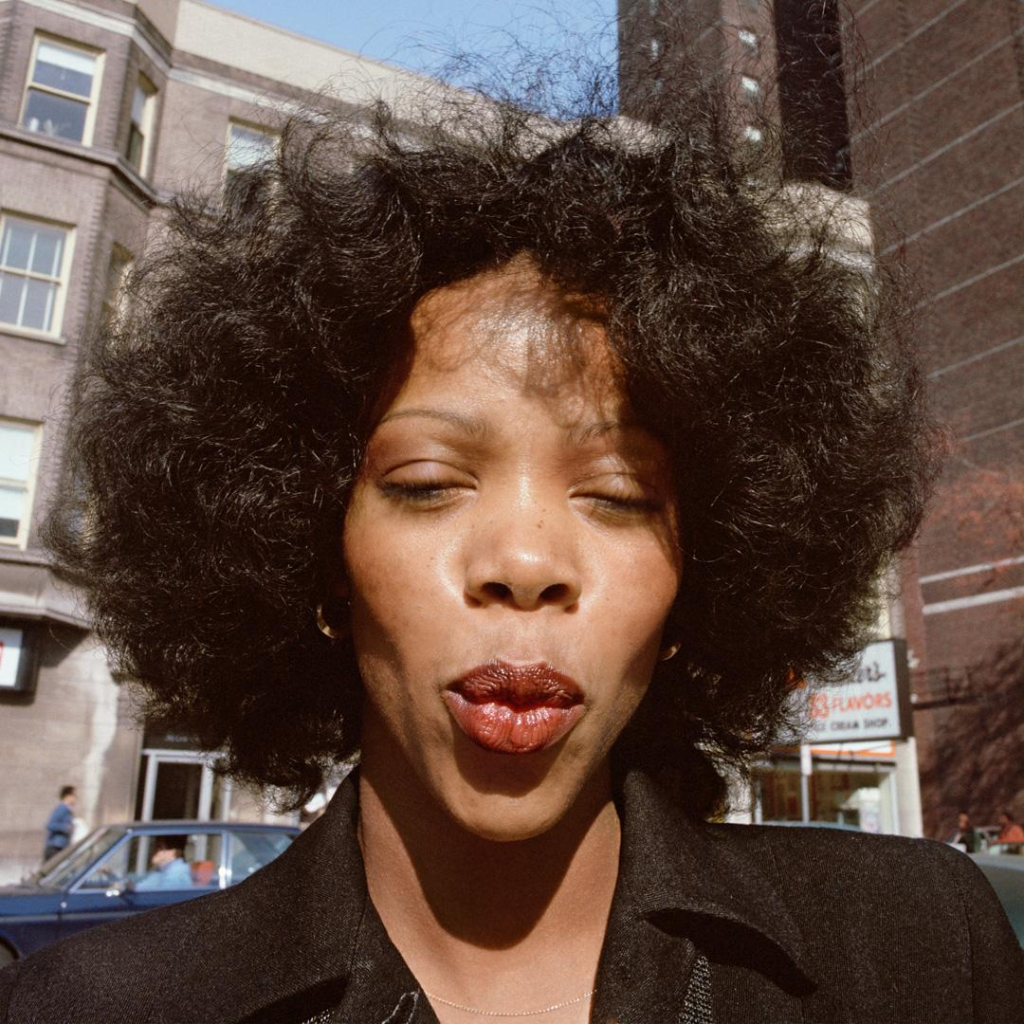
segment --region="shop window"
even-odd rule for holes
[[[4,214],[0,219],[0,323],[49,335],[59,334],[71,234],[68,229],[46,222]]]
[[[133,95],[130,124],[126,152],[126,160],[144,177],[149,173],[149,164],[157,90],[145,77],[140,75]]]
[[[0,419],[0,543],[24,548],[28,533],[41,429],[40,425],[11,420]]]
[[[26,88],[21,125],[29,130],[75,142],[90,143],[99,86],[102,56],[99,52],[44,37],[37,37],[34,43],[30,75]]]
[[[254,126],[237,123],[229,124],[226,164],[226,184],[230,185],[232,180],[248,171],[256,170],[274,159],[278,138],[274,133]]]

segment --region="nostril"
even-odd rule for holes
[[[499,582],[488,582],[483,585],[482,590],[485,596],[490,599],[501,602],[506,602],[512,599],[513,595],[511,588],[506,584]]]
[[[541,592],[540,599],[541,603],[562,604],[567,603],[569,598],[569,587],[565,584],[559,583],[549,585]]]

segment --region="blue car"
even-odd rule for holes
[[[110,921],[226,888],[244,879],[283,852],[299,832],[298,827],[224,822],[164,821],[113,825],[100,828],[47,862],[39,872],[17,885],[0,887],[0,966],[73,934]]]

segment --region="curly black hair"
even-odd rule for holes
[[[929,436],[902,319],[892,314],[881,273],[843,250],[847,201],[810,187],[795,189],[754,170],[725,120],[706,108],[681,112],[655,129],[604,116],[555,123],[494,103],[477,117],[465,106],[413,131],[383,105],[360,121],[337,113],[293,118],[284,130],[276,161],[236,182],[225,201],[182,200],[174,209],[166,245],[136,274],[131,307],[90,350],[74,391],[68,458],[73,477],[47,523],[57,570],[86,593],[97,631],[121,669],[146,690],[149,712],[224,754],[225,768],[244,780],[283,788],[299,801],[358,746],[361,688],[352,651],[318,632],[315,609],[331,587],[346,504],[381,394],[408,353],[408,316],[423,294],[528,254],[546,278],[603,309],[636,411],[672,452],[686,565],[668,628],[682,652],[659,667],[641,709],[620,740],[618,756],[676,770],[689,806],[706,814],[720,801],[725,768],[769,747],[787,719],[794,679],[832,679],[855,656],[876,617],[878,579],[918,525],[930,473]]]

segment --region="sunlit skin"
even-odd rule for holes
[[[570,998],[592,986],[617,870],[619,828],[610,790],[609,751],[645,692],[662,648],[664,624],[679,584],[680,563],[666,455],[656,438],[637,424],[625,398],[616,362],[598,318],[574,308],[523,259],[501,269],[427,295],[414,310],[412,364],[373,432],[344,526],[345,591],[351,602],[352,637],[367,695],[362,738],[360,833],[371,896],[392,939],[427,990],[482,1009],[528,1010]],[[541,665],[573,679],[582,692],[582,709],[568,733],[543,749],[511,754],[482,748],[459,727],[444,696],[453,680],[496,659],[514,666]],[[588,1020],[586,1002],[544,1017],[550,1023]],[[441,1020],[466,1021],[466,1013],[434,1004]]]

